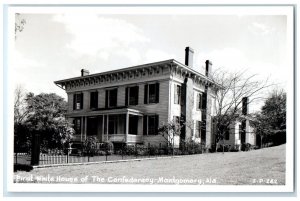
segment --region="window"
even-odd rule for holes
[[[145,85],[144,96],[144,104],[154,103],[158,103],[159,101],[159,83],[154,83],[156,84],[147,84]]]
[[[106,100],[105,102],[106,108],[109,107],[116,107],[117,105],[117,89],[112,89],[110,90],[106,90]]]
[[[181,86],[180,85],[176,85],[175,83],[174,92],[174,104],[181,104]]]
[[[81,132],[81,119],[79,118],[75,118],[73,121],[75,133],[78,134],[82,133]]]
[[[158,133],[158,129],[159,123],[158,125],[159,117],[158,115],[152,115],[146,116],[145,114],[144,118],[144,122],[143,127],[144,131],[144,135],[157,135]]]
[[[91,92],[90,95],[90,108],[93,109],[97,109],[98,107],[98,93],[96,90],[95,92]]]
[[[138,120],[138,116],[136,116],[130,115],[129,118],[129,134],[132,134],[137,135],[138,131],[138,123],[137,125]]]
[[[135,87],[127,87],[126,90],[125,103],[126,107],[128,105],[138,105],[139,89],[139,87],[137,86],[133,86]]]
[[[118,118],[118,116],[116,115],[109,115],[108,118],[108,134],[117,134]]]
[[[97,133],[98,119],[95,117],[90,117],[88,118],[87,119],[87,136],[97,135]]]
[[[206,93],[197,93],[196,108],[197,110],[201,110],[206,109]]]
[[[78,93],[80,94],[74,94],[73,99],[73,108],[74,110],[78,110],[83,109],[83,93]]]

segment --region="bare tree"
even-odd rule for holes
[[[20,13],[16,13],[15,16],[15,40],[17,37],[17,32],[22,32],[24,30],[24,26],[26,23],[26,19],[23,18]]]
[[[28,113],[28,110],[26,110],[26,105],[25,96],[26,96],[24,88],[20,85],[18,85],[15,90],[14,93],[14,120],[15,124],[18,124],[24,121]]]
[[[247,76],[246,71],[240,72],[231,73],[223,71],[219,69],[213,73],[212,77],[213,81],[223,86],[223,88],[217,91],[216,96],[216,116],[214,117],[214,121],[216,125],[216,130],[215,137],[216,144],[222,140],[224,144],[225,138],[226,130],[228,130],[233,121],[234,121],[238,118],[243,118],[243,115],[241,115],[242,107],[242,101],[243,97],[248,97],[250,103],[261,98],[264,90],[270,86],[267,79],[263,81],[257,80],[257,74]],[[224,152],[224,145],[223,150]]]

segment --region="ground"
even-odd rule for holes
[[[162,158],[155,160],[148,160],[124,162],[112,163],[106,163],[83,165],[78,165],[44,168],[37,168],[29,172],[25,172],[21,171],[15,172],[15,182],[24,182],[20,180],[25,180],[25,182],[49,183],[138,183],[147,184],[151,183],[168,184],[209,184],[232,185],[285,185],[285,166],[286,162],[285,153],[285,145],[275,147],[267,148],[245,152],[212,153],[195,155],[182,156],[177,158]],[[44,179],[44,181],[38,181],[38,179]],[[84,178],[88,179],[86,182]]]

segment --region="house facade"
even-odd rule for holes
[[[251,117],[249,115],[249,98],[247,97],[243,97],[242,100],[242,109],[241,114],[237,114],[236,117],[231,123],[229,127],[225,133],[224,140],[225,141],[220,141],[220,144],[225,144],[231,146],[231,147],[238,146],[240,150],[242,144],[244,144],[248,143],[252,145],[254,145],[258,144],[257,141],[256,135],[254,131],[254,129],[251,125],[251,121],[252,121]]]
[[[83,141],[90,136],[95,136],[99,142],[112,142],[116,146],[120,146],[124,144],[141,144],[159,146],[163,146],[167,143],[166,138],[158,133],[158,127],[171,121],[182,119],[191,126],[183,126],[181,134],[175,139],[175,146],[179,146],[179,140],[192,140],[199,143],[204,143],[208,148],[214,143],[214,139],[212,129],[212,117],[215,113],[214,108],[216,92],[221,87],[213,82],[210,76],[212,65],[208,59],[205,63],[206,70],[205,75],[201,74],[197,68],[193,67],[193,57],[194,51],[188,47],[185,50],[185,65],[173,59],[151,63],[105,72],[95,74],[91,74],[86,70],[82,69],[81,76],[57,81],[53,82],[66,91],[68,98],[68,108],[67,117],[74,125],[75,132],[74,141]]]

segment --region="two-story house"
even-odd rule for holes
[[[183,127],[180,138],[187,140],[191,139],[197,142],[203,142],[209,147],[214,141],[212,130],[212,117],[214,113],[215,95],[220,86],[212,81],[210,77],[212,65],[208,59],[205,63],[206,68],[205,75],[199,73],[199,69],[193,67],[193,57],[194,51],[188,47],[185,50],[185,65],[173,59],[151,63],[105,72],[95,74],[91,74],[86,70],[82,69],[81,76],[57,81],[54,83],[66,91],[68,98],[68,107],[67,118],[73,123],[76,134],[74,140],[83,141],[89,136],[96,136],[100,142],[111,141],[116,147],[125,144],[140,144],[162,146],[166,145],[166,140],[163,136],[158,134],[158,127],[163,124],[173,120],[184,119],[191,127]],[[179,146],[179,140],[177,140],[174,146]]]

